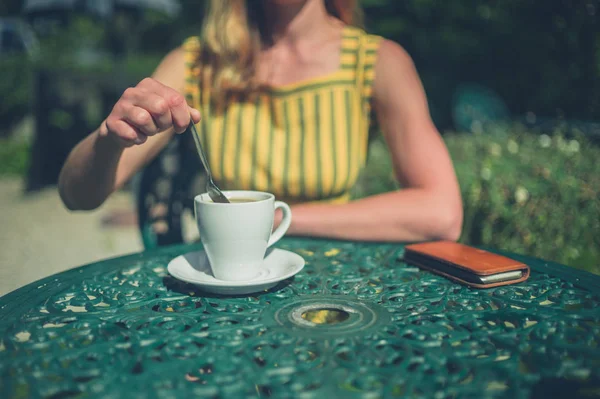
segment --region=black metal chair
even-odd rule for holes
[[[205,177],[204,170],[195,151],[191,135],[186,133],[175,137],[158,156],[149,163],[140,174],[136,192],[136,198],[138,225],[145,250],[161,246],[177,244],[185,242],[183,227],[183,218],[186,212],[194,213],[193,202],[194,196],[203,191],[205,184]]]

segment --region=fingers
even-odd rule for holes
[[[188,106],[183,96],[178,94],[168,97],[168,102],[170,106],[173,125],[176,133],[181,133],[185,132],[189,125],[191,121],[191,117]]]
[[[130,104],[125,116],[134,123],[141,129],[144,127],[147,129],[148,133],[152,135],[168,129],[173,126],[171,111],[169,106],[166,100],[158,95],[151,92],[141,91],[137,91],[135,100]],[[143,126],[134,122],[137,118],[145,124]],[[149,116],[150,120],[146,120]],[[146,130],[141,130],[145,132]]]
[[[175,132],[180,133],[185,131],[192,119],[190,109],[187,104],[183,95],[171,88],[153,79],[144,79],[139,85],[142,90],[146,90],[161,98],[162,101],[153,104],[157,111],[164,111],[164,108],[168,108],[169,123],[174,128]],[[150,99],[145,100],[149,102],[156,101],[158,100],[150,98]],[[161,115],[165,121],[167,119],[166,115]]]
[[[145,135],[125,121],[115,118],[109,117],[105,122],[106,130],[108,134],[111,134],[119,140],[124,146],[129,147],[129,146],[142,144],[146,142],[148,136]]]
[[[172,128],[177,134],[186,131],[191,121],[196,124],[202,119],[199,111],[188,106],[184,97],[175,90],[151,78],[146,78],[135,87],[126,89],[106,121],[99,130],[100,136],[112,134],[118,138],[125,146],[144,143],[149,137]]]
[[[189,111],[192,119],[195,124],[199,123],[201,119],[201,115],[200,111],[196,110],[195,108],[189,107]]]
[[[131,106],[128,112],[124,115],[123,120],[129,124],[135,129],[141,133],[147,136],[153,136],[169,126],[161,128],[155,121],[155,120],[149,111],[141,107],[135,106]]]

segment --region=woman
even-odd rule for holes
[[[201,39],[192,38],[166,56],[151,77],[126,90],[99,128],[75,147],[64,165],[59,181],[60,194],[69,210],[88,210],[98,207],[162,149],[175,134],[184,132],[192,120],[198,127],[218,184],[227,189],[255,189],[273,192],[278,198],[291,202],[294,218],[288,234],[360,240],[392,241],[455,240],[459,238],[462,222],[462,205],[458,184],[449,155],[439,134],[431,121],[424,91],[409,55],[397,44],[357,29],[359,10],[355,0],[212,0]],[[404,189],[349,202],[349,193],[366,159],[368,133],[374,113],[391,152],[395,171]]]

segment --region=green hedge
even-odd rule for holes
[[[513,116],[533,112],[539,117],[597,120],[600,103],[600,36],[598,28],[598,1],[530,0],[472,0],[450,1],[422,0],[360,0],[366,9],[367,24],[370,31],[395,40],[405,47],[414,60],[427,92],[432,114],[437,125],[443,129],[456,129],[452,113],[455,109],[460,91],[464,84],[476,83],[497,94]]]
[[[25,176],[28,165],[30,153],[30,144],[25,142],[18,142],[14,140],[4,139],[0,139],[0,177],[11,176],[21,177]]]
[[[32,62],[23,56],[4,56],[0,58],[0,91],[0,137],[7,135],[9,130],[24,117],[27,113],[31,112],[32,79],[33,75],[32,70]]]
[[[600,149],[582,137],[566,138],[559,131],[552,135],[539,135],[524,131],[518,128],[498,129],[480,134],[446,134],[445,140],[453,159],[461,187],[465,212],[463,233],[460,241],[467,244],[486,246],[525,254],[561,263],[600,274],[600,162]],[[371,146],[370,161],[356,192],[356,197],[386,191],[396,188],[387,151],[382,141],[378,140]]]

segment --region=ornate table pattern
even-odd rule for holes
[[[0,298],[0,396],[4,398],[41,397],[191,397],[290,397],[341,398],[416,397],[438,398],[469,397],[551,397],[565,391],[571,397],[600,395],[600,277],[543,261],[514,255],[532,267],[532,275],[526,283],[486,290],[472,290],[402,262],[402,245],[286,238],[277,247],[300,253],[308,262],[302,272],[269,291],[246,296],[229,297],[206,294],[169,276],[166,264],[177,255],[202,248],[198,245],[169,247],[87,265],[36,282]]]

